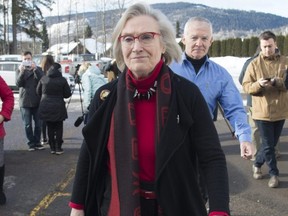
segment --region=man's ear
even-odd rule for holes
[[[211,46],[214,41],[213,37],[211,37],[211,38],[210,42]]]
[[[185,46],[186,44],[186,43],[184,35],[182,35],[181,41]]]

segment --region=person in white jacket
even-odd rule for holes
[[[87,113],[91,100],[92,100],[97,89],[103,85],[106,84],[106,80],[105,79],[103,74],[102,76],[100,69],[96,66],[92,65],[91,64],[83,74],[82,73],[81,79],[83,90],[84,90],[83,95],[83,100],[84,112]],[[88,118],[85,118],[84,122],[86,125],[86,119]]]

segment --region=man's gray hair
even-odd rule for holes
[[[186,34],[188,30],[189,25],[194,22],[196,21],[197,22],[203,22],[208,24],[211,30],[211,34],[213,33],[213,29],[212,24],[208,19],[201,17],[191,17],[191,19],[190,17],[186,23],[185,22],[184,30],[184,34]]]

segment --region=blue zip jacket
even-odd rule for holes
[[[205,63],[201,67],[197,75],[193,66],[186,57],[185,53],[182,54],[182,62],[178,63],[174,61],[169,67],[177,74],[189,80],[197,85],[200,89],[208,105],[212,119],[213,117],[213,113],[217,106],[217,102],[219,102],[223,109],[226,117],[229,121],[231,125],[235,130],[235,134],[240,142],[251,142],[251,129],[247,121],[247,115],[243,105],[242,97],[235,84],[231,76],[226,69],[211,60],[210,60],[207,55]]]

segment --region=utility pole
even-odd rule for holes
[[[50,26],[49,31],[49,38],[50,44],[51,46],[52,36],[52,29]],[[48,11],[50,12],[50,16],[51,18],[52,11],[53,10]]]
[[[7,48],[7,53],[10,54],[10,43],[9,28],[9,4],[8,0],[4,0],[6,1],[6,17],[7,21],[5,27],[7,35],[7,42],[6,40]]]
[[[36,37],[34,32],[33,33],[33,46],[32,51],[33,49],[32,53],[35,53],[36,49]],[[33,26],[32,25],[33,31],[37,31],[36,30],[35,23],[35,12],[33,12],[33,16],[32,20],[33,18],[32,22]],[[33,3],[33,11],[35,11],[35,0],[33,0],[32,5]]]
[[[104,41],[103,39],[104,46],[103,55],[105,55],[106,49],[106,0],[103,0],[103,9],[102,24],[103,29]]]
[[[6,21],[8,18],[7,14],[8,8],[6,6],[7,0],[3,0],[3,34],[4,38],[2,39],[4,39],[3,43],[3,47],[1,48],[3,48],[2,53],[5,54],[6,54],[7,50],[6,49],[6,44],[10,44],[9,43],[9,40],[8,43],[7,43],[7,39],[6,37],[7,33],[6,29],[7,31],[7,25]],[[8,4],[7,5],[8,7]]]
[[[12,39],[13,43],[12,44],[12,54],[16,54],[17,52],[17,21],[16,14],[19,13],[19,8],[17,6],[17,0],[12,0],[11,13],[12,15],[12,36],[13,34]]]
[[[83,4],[83,23],[82,21],[83,25],[82,24],[83,27],[83,54],[87,53],[86,52],[85,37],[85,0],[82,0]]]
[[[71,14],[71,10],[72,0],[70,0],[69,3],[69,11],[68,20],[67,35],[67,47],[69,48],[67,48],[69,51],[70,37],[70,28]]]
[[[79,40],[78,32],[79,34],[79,30],[78,26],[79,28],[78,17],[78,10],[77,9],[78,1],[76,0],[76,4],[75,2],[76,8],[76,40],[75,38],[77,44]],[[77,57],[79,53],[79,47],[78,44],[76,48],[77,52]]]
[[[59,0],[57,0],[57,12],[58,16],[57,17],[58,21],[57,30],[57,57],[58,55],[59,47],[58,47],[60,42],[59,37],[60,39],[59,25],[60,21],[59,6]]]
[[[97,22],[98,18],[97,15],[99,12],[98,13],[96,9],[95,11],[95,23],[96,21],[95,28],[95,59],[98,60],[98,44],[97,40],[98,34],[98,27]],[[96,7],[97,9],[97,4]]]

